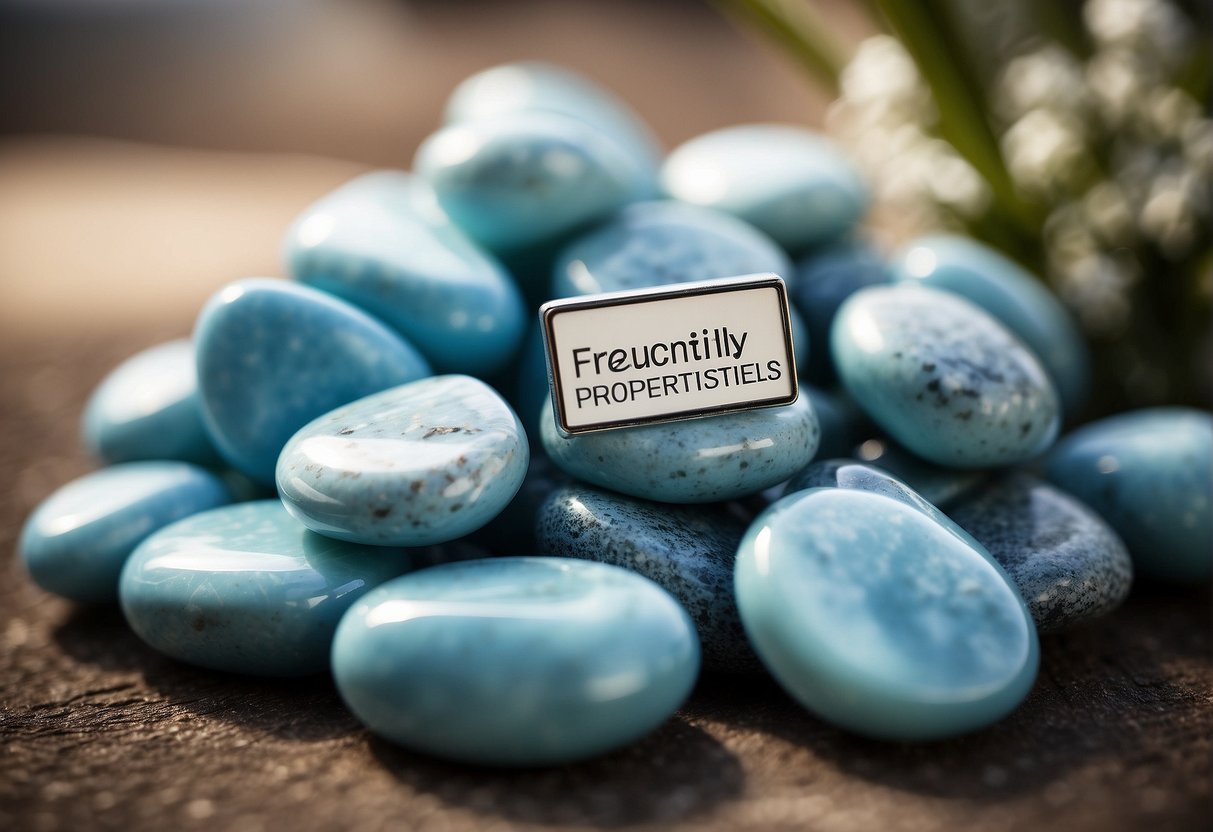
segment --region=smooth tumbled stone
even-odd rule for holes
[[[1213,415],[1189,408],[1155,408],[1123,413],[1088,425],[1064,437],[1048,459],[1048,478],[1095,510],[1117,531],[1129,548],[1138,575],[1180,582],[1207,582],[1213,574]]]
[[[988,480],[989,474],[984,470],[962,469],[942,467],[923,460],[889,440],[869,439],[856,448],[852,455],[861,461],[895,476],[932,504],[945,510],[959,499]]]
[[[798,492],[775,503],[752,524],[740,546],[735,573],[737,601],[744,626],[757,653],[787,691],[823,719],[853,731],[880,739],[927,740],[962,734],[999,720],[1029,693],[1039,662],[1036,631],[1022,600],[998,565],[915,507],[884,495],[849,489],[823,488]]]
[[[292,518],[276,499],[229,506],[189,517],[152,535],[133,552],[120,578],[120,600],[126,620],[137,635],[157,651],[184,662],[218,670],[262,676],[296,676],[322,672],[326,669],[333,633],[342,614],[371,588],[414,567],[412,556],[403,550],[350,544],[317,535]]]
[[[869,191],[852,163],[828,140],[804,128],[775,124],[751,124],[719,129],[690,140],[669,153],[660,177],[666,193],[683,202],[715,208],[738,216],[770,235],[792,253],[835,240],[850,231],[866,212],[870,199]]]
[[[443,210],[472,238],[498,252],[529,247],[601,217],[634,200],[650,195],[653,185],[648,171],[611,139],[579,119],[554,113],[527,112],[504,115],[497,119],[459,123],[442,128],[420,145],[415,162],[416,171],[430,184]]]
[[[449,375],[428,378],[378,393],[335,409],[300,429],[283,448],[277,467],[277,486],[286,508],[306,526],[321,534],[352,542],[383,545],[418,546],[449,541],[478,529],[498,514],[516,494],[528,467],[529,448],[523,428],[508,404],[486,384],[469,376]]]
[[[386,326],[350,304],[315,289],[280,280],[248,279],[231,283],[214,296],[202,310],[195,328],[198,380],[205,422],[212,439],[227,462],[256,480],[272,484],[278,454],[295,431],[322,414],[358,398],[429,375],[428,363],[414,348]]]
[[[1132,567],[1127,548],[1113,530],[1089,508],[1059,490],[1026,474],[1010,474],[960,502],[949,512],[952,519],[980,542],[1007,572],[1025,600],[1039,632],[1056,631],[1109,612],[1126,599],[1132,582]]]
[[[831,340],[836,367],[846,389],[874,421],[912,452],[936,464],[960,468],[992,467],[1025,461],[1047,449],[1057,435],[1061,407],[1051,381],[1036,357],[996,320],[973,304],[953,294],[912,284],[862,289],[844,302],[835,320]]]
[[[570,436],[561,434],[555,424],[550,400],[545,403],[540,426],[542,444],[552,461],[573,477],[624,494],[662,502],[681,503],[717,502],[755,493],[783,481],[809,463],[817,449],[820,430],[809,398],[802,396],[792,405]]]
[[[685,611],[664,590],[643,577],[609,565],[567,558],[493,558],[426,569],[384,585],[358,602],[342,620],[333,645],[332,666],[338,689],[351,710],[372,732],[415,750],[463,762],[507,766],[555,765],[597,755],[636,740],[665,721],[686,698],[698,674],[699,650],[694,628]]]
[[[522,337],[526,317],[521,294],[504,268],[450,223],[433,221],[417,205],[420,183],[402,172],[380,171],[357,178],[312,205],[294,222],[285,239],[285,259],[291,275],[301,282],[343,298],[389,324],[407,338],[439,371],[485,374],[501,368],[511,359]]]
[[[84,476],[56,490],[29,517],[20,536],[19,550],[23,561],[33,580],[45,590],[72,600],[87,603],[114,602],[117,598],[119,575],[126,560],[138,544],[153,532],[181,518],[225,504],[232,498],[223,483],[216,475],[186,462],[146,461],[119,464]]]
[[[746,640],[734,599],[732,581],[736,549],[747,527],[741,519],[715,506],[670,506],[636,499],[573,483],[552,493],[540,508],[535,519],[537,540],[545,553],[612,564],[646,576],[672,594],[688,612],[698,631],[705,670],[746,671],[761,667]]]
[[[83,418],[83,438],[88,451],[108,464],[140,460],[176,460],[213,465],[219,458],[204,427],[197,391],[194,352],[191,342],[183,339],[165,343],[140,352],[121,364],[105,377],[89,399]]]
[[[1089,358],[1084,339],[1071,315],[1041,281],[998,252],[974,240],[956,235],[932,235],[912,240],[891,261],[892,275],[896,281],[913,282],[955,293],[981,307],[1019,337],[1039,358],[1055,384],[1067,415],[1077,412],[1085,402],[1090,384]]]

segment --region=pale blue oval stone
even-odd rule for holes
[[[541,441],[551,460],[571,476],[611,490],[641,498],[674,503],[716,502],[756,493],[786,480],[810,461],[816,452],[820,433],[817,419],[807,396],[790,405],[576,435],[564,435],[556,427],[549,399],[540,418]]]
[[[276,499],[229,506],[190,517],[147,538],[131,556],[121,576],[120,601],[128,624],[139,637],[156,650],[178,660],[217,670],[261,676],[297,676],[323,672],[327,666],[332,637],[341,615],[371,588],[414,567],[414,557],[404,550],[350,544],[314,534],[289,515]]]
[[[1089,505],[1118,532],[1128,547],[1138,574],[1156,579],[1206,584],[1213,575],[1213,415],[1190,408],[1152,408],[1120,414],[1086,425],[1063,438],[1048,459],[1048,479]]]
[[[29,517],[20,536],[19,549],[23,563],[36,583],[47,591],[81,603],[107,603],[117,600],[119,574],[129,555],[142,540],[155,531],[182,518],[225,504],[232,498],[222,481],[213,473],[184,462],[144,461],[119,464],[84,476],[54,491]]]
[[[289,272],[296,280],[343,298],[399,330],[439,371],[485,374],[499,369],[512,359],[524,331],[526,315],[521,294],[504,268],[447,220],[420,203],[434,199],[426,187],[406,173],[380,170],[354,179],[308,208],[292,225],[286,236],[284,255]]]
[[[386,326],[350,304],[315,289],[284,281],[252,278],[231,283],[216,294],[201,311],[195,329],[198,380],[206,428],[226,461],[257,481],[273,484],[275,466],[281,448],[299,428],[322,414],[358,398],[429,375],[429,365],[414,348]]]
[[[779,501],[756,519],[740,545],[735,572],[737,603],[750,641],[775,677],[790,694],[823,719],[854,732],[881,739],[926,741],[965,733],[997,721],[1014,709],[1030,690],[1040,661],[1036,631],[1022,600],[999,566],[917,508],[881,494],[838,488],[802,490]]]
[[[313,531],[338,539],[365,544],[419,546],[449,541],[475,531],[501,512],[515,495],[527,471],[529,448],[523,427],[506,402],[485,383],[468,376],[452,375],[427,378],[381,392],[335,409],[300,429],[285,446],[276,465],[279,493],[288,511]]]
[[[340,624],[333,646],[332,667],[338,689],[351,710],[372,732],[417,751],[462,762],[503,766],[556,765],[598,755],[637,740],[669,718],[689,694],[698,673],[699,648],[689,616],[670,595],[649,580],[616,567],[579,560],[537,557],[488,559],[429,568],[383,585],[355,604]]]
[[[848,233],[866,213],[870,200],[869,190],[848,158],[824,137],[798,126],[775,124],[749,124],[716,130],[687,141],[669,154],[661,171],[661,182],[666,193],[683,202],[715,208],[738,216],[770,235],[786,249],[794,253],[838,239]]]
[[[109,464],[141,460],[178,460],[205,465],[217,463],[219,457],[204,427],[197,391],[194,350],[190,340],[181,339],[155,346],[132,356],[107,375],[92,394],[85,409],[82,428],[85,446],[90,453]]]
[[[1051,380],[1035,356],[996,320],[975,305],[954,294],[915,285],[864,288],[845,301],[834,322],[831,343],[837,370],[847,391],[878,425],[913,453],[938,465],[960,468],[994,467],[1026,461],[1048,448],[1057,435],[1061,409]]]
[[[974,240],[956,235],[933,235],[913,240],[892,258],[892,275],[896,281],[920,282],[924,285],[958,294],[985,310],[1015,334],[1036,354],[1054,381],[1067,415],[1078,412],[1086,400],[1090,383],[1089,357],[1084,339],[1071,315],[1042,282],[1002,254]]]

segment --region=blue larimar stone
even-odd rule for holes
[[[436,218],[418,202],[433,195],[417,181],[402,172],[378,171],[353,180],[307,209],[294,223],[286,236],[285,257],[290,274],[297,280],[340,297],[383,320],[406,337],[440,371],[490,374],[510,361],[522,337],[526,318],[521,294],[506,271],[445,218]]]
[[[689,140],[668,155],[660,178],[666,193],[683,202],[715,208],[738,216],[770,235],[788,251],[797,252],[838,239],[851,230],[865,214],[870,200],[869,191],[851,162],[826,139],[810,131],[790,125],[754,124],[720,129]]]
[[[834,322],[831,341],[836,367],[846,389],[875,422],[913,453],[939,465],[961,468],[993,467],[1025,461],[1045,450],[1057,435],[1060,412],[1057,394],[1045,370],[1020,341],[981,309],[956,295],[915,285],[864,288],[845,301]]]
[[[818,420],[806,396],[791,405],[570,436],[560,433],[555,424],[550,400],[545,404],[540,427],[543,446],[554,463],[575,478],[631,496],[671,503],[719,502],[761,491],[788,478],[811,461],[819,442]]]
[[[527,469],[529,448],[523,428],[509,406],[485,383],[465,375],[432,377],[393,388],[337,408],[300,429],[284,447],[277,465],[277,487],[287,510],[313,531],[342,540],[366,544],[418,546],[453,540],[483,526],[507,505],[519,488]]]
[[[1086,399],[1090,382],[1089,358],[1084,340],[1075,322],[1061,303],[1041,282],[1015,263],[996,251],[973,240],[956,235],[936,235],[915,239],[893,257],[892,270],[895,281],[914,282],[958,294],[985,310],[1015,334],[1034,352],[1051,376],[1067,414],[1077,413]]]
[[[966,733],[1004,717],[1027,695],[1036,674],[1039,658],[1036,631],[1022,600],[997,564],[917,508],[882,494],[840,488],[806,490],[781,499],[754,521],[740,545],[735,571],[737,601],[743,623],[757,653],[787,691],[823,719],[863,735],[892,740],[928,740]]]
[[[83,438],[89,452],[109,464],[141,460],[178,460],[205,465],[216,463],[219,459],[204,426],[198,398],[193,345],[187,340],[176,340],[153,347],[133,356],[113,370],[100,384],[89,399],[83,418]]]
[[[573,483],[552,493],[539,509],[535,522],[539,545],[544,553],[608,563],[639,573],[669,591],[688,612],[698,631],[705,670],[748,671],[762,667],[750,648],[737,613],[732,586],[734,557],[747,525],[740,516],[728,513],[720,506],[670,506],[631,498]]]
[[[652,581],[613,566],[572,559],[511,557],[459,563],[423,570],[383,585],[355,604],[340,624],[333,646],[332,665],[338,689],[351,710],[373,732],[414,750],[462,762],[504,766],[556,765],[601,754],[640,738],[670,717],[690,692],[698,671],[699,649],[692,623],[678,603]]]
[[[360,546],[313,534],[291,517],[277,500],[242,503],[199,514],[167,527],[145,540],[131,556],[120,578],[120,600],[127,622],[139,637],[159,652],[184,662],[218,670],[262,676],[299,676],[325,671],[333,634],[341,615],[370,588],[413,567],[413,557],[403,550]]]
[[[606,215],[629,202],[648,196],[654,190],[650,172],[611,139],[579,119],[555,113],[521,112],[482,122],[477,121],[448,125],[429,137],[419,148],[415,162],[416,171],[430,184],[444,212],[475,240],[497,252],[531,247]]]
[[[854,449],[854,456],[861,461],[895,476],[932,504],[945,510],[962,497],[984,483],[989,477],[988,471],[940,467],[921,459],[889,440],[869,439]]]
[[[185,462],[148,461],[119,464],[81,477],[55,491],[28,517],[19,542],[20,555],[33,580],[43,589],[81,603],[103,603],[116,601],[120,571],[133,549],[150,534],[174,521],[227,503],[231,497],[221,480],[210,472]]]
[[[1039,632],[1056,631],[1110,612],[1127,597],[1132,581],[1132,567],[1127,549],[1114,531],[1092,511],[1073,498],[1027,474],[1010,474],[967,498],[950,510],[952,519],[979,540],[1006,571],[1025,600]]]
[[[361,397],[429,375],[428,363],[413,347],[377,321],[344,301],[310,288],[279,280],[247,279],[231,283],[210,300],[200,314],[195,330],[199,387],[207,429],[226,462],[258,481],[272,484],[278,454],[294,432],[319,415]]]
[[[1165,580],[1195,583],[1207,582],[1213,575],[1213,416],[1206,412],[1183,408],[1153,408],[1121,414],[1087,425],[1064,438],[1048,459],[1048,479],[1089,505],[1116,530],[1127,545],[1139,575]]]

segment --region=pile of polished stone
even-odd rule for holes
[[[220,289],[202,311],[192,338],[147,350],[116,369],[93,395],[83,421],[88,449],[110,466],[61,488],[30,517],[20,549],[36,583],[76,602],[119,602],[132,629],[152,647],[185,662],[226,671],[279,676],[332,672],[345,702],[371,730],[411,748],[457,760],[510,765],[554,764],[602,753],[638,738],[674,713],[704,669],[737,674],[769,672],[816,716],[874,738],[929,739],[970,731],[1005,716],[1026,696],[1038,669],[1038,631],[1063,629],[1108,613],[1126,598],[1133,573],[1194,583],[1210,578],[1211,416],[1180,408],[1130,413],[1085,426],[1055,444],[1061,426],[1081,411],[1089,378],[1085,348],[1066,310],[1028,274],[980,244],[946,235],[914,241],[887,260],[856,232],[869,198],[853,167],[823,139],[798,127],[758,125],[716,130],[663,156],[646,129],[622,103],[575,74],[527,63],[495,68],[465,81],[450,98],[446,124],[419,148],[413,174],[385,170],[357,178],[304,211],[285,238],[286,280],[241,279]],[[555,430],[535,309],[543,299],[762,272],[784,276],[792,299],[802,397],[790,406],[572,437]]]

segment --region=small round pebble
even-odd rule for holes
[[[756,651],[788,692],[821,718],[857,733],[888,740],[928,740],[963,734],[1004,718],[1029,692],[1037,671],[1039,656],[1036,632],[1025,606],[999,566],[917,508],[883,495],[852,489],[823,488],[799,492],[781,499],[754,521],[740,545],[735,574],[737,601],[743,623]]]
[[[670,595],[648,579],[610,565],[562,558],[514,557],[457,563],[423,570],[381,586],[354,605],[341,622],[333,645],[332,666],[338,689],[350,709],[372,732],[414,750],[461,762],[499,766],[541,766],[561,764],[599,755],[637,740],[667,720],[688,696],[698,673],[699,650],[694,628],[686,613]]]
[[[188,463],[164,461],[144,461],[119,464],[84,476],[54,491],[29,517],[20,536],[19,550],[23,563],[35,582],[48,592],[82,603],[112,603],[117,599],[119,575],[128,557],[138,544],[155,531],[182,518],[228,503],[232,497],[219,476]]]
[[[497,515],[512,499],[525,477],[529,455],[528,441],[518,418],[497,393],[481,381],[468,376],[450,375],[427,378],[378,393],[338,408],[301,428],[284,447],[277,465],[277,487],[287,510],[313,531],[342,540],[377,545],[421,546],[449,541],[475,531]]]

